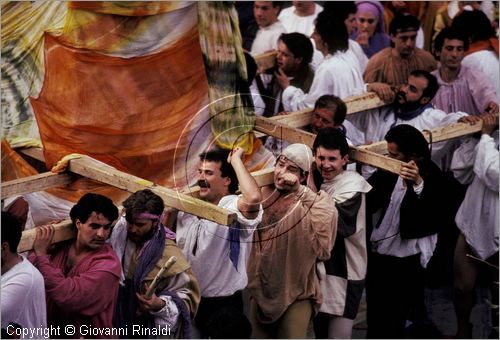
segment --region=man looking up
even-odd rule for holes
[[[280,154],[275,167],[273,185],[262,188],[264,211],[263,220],[254,234],[252,252],[247,271],[249,278],[248,288],[251,296],[250,304],[250,317],[253,329],[252,338],[305,338],[311,317],[316,314],[322,301],[322,296],[316,269],[316,261],[328,259],[336,236],[337,212],[330,196],[324,192],[316,193],[303,184],[308,178],[312,161],[312,154],[310,148],[303,144],[291,144]]]
[[[237,147],[230,154],[227,150],[216,149],[201,154],[198,170],[198,184],[200,188],[200,199],[236,213],[238,217],[237,224],[228,227],[182,212],[177,213],[177,242],[191,265],[195,274],[199,281],[202,295],[199,309],[195,319],[196,325],[201,332],[201,336],[213,338],[221,330],[213,329],[216,315],[231,315],[230,319],[226,319],[224,326],[227,335],[234,338],[249,337],[251,332],[249,323],[243,313],[243,304],[242,291],[248,283],[246,268],[251,249],[252,236],[256,226],[260,223],[262,217],[261,196],[258,185],[243,164],[244,149]],[[244,322],[243,330],[232,326],[237,322]],[[233,329],[235,333],[228,333],[227,329]],[[238,183],[241,194],[237,195]]]
[[[48,325],[63,329],[67,325],[73,325],[76,331],[73,337],[78,338],[82,337],[80,326],[85,325],[90,327],[103,329],[112,327],[112,320],[117,297],[120,274],[120,266],[118,258],[110,245],[106,243],[111,231],[111,226],[118,216],[118,210],[110,199],[99,194],[87,193],[70,209],[70,215],[73,225],[77,230],[77,235],[75,239],[60,243],[51,248],[54,231],[53,226],[49,225],[37,228],[36,238],[33,246],[34,250],[29,257],[30,261],[36,266],[44,277],[47,299],[47,311]],[[60,333],[63,338],[72,335]],[[113,337],[113,335],[103,334],[102,337]]]
[[[164,203],[162,198],[147,188],[134,193],[123,202],[125,215],[117,224],[109,240],[121,261],[122,273],[120,285],[120,292],[115,318],[116,327],[132,327],[132,325],[141,325],[145,327],[168,327],[174,336],[189,338],[191,321],[195,314],[199,303],[199,288],[198,283],[188,263],[175,243],[175,234],[163,225],[163,217]],[[147,289],[159,271],[172,256],[176,257],[177,261],[160,280],[158,286],[149,299],[145,294]],[[133,336],[132,330],[129,329],[128,336]]]

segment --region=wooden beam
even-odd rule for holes
[[[370,151],[363,149],[354,147],[350,147],[349,156],[351,160],[382,169],[397,174],[399,174],[402,162],[398,160]]]
[[[387,104],[380,99],[374,92],[369,92],[364,94],[345,98],[344,101],[347,107],[347,114],[351,114],[383,106]],[[300,128],[310,124],[312,108],[305,109],[293,112],[286,115],[279,115],[271,117],[270,119],[282,122],[291,127]]]
[[[277,51],[271,51],[258,55],[254,56],[254,59],[257,65],[257,66],[259,73],[263,73],[266,70],[275,66],[276,62]]]
[[[72,227],[72,223],[71,220],[65,220],[61,222],[53,225],[55,230],[54,237],[52,243],[55,243],[63,241],[74,238],[77,234],[76,229]],[[31,250],[33,249],[33,245],[36,237],[36,228],[23,231],[19,245],[17,251],[20,253]]]
[[[21,153],[39,161],[45,163],[45,157],[44,159],[43,149],[38,147],[32,147],[30,148],[19,148],[15,150],[20,153]]]
[[[58,174],[50,172],[25,177],[1,183],[1,199],[16,195],[20,195],[33,192],[40,191],[54,187],[61,186],[67,186],[73,181],[74,177],[70,174],[66,173]]]
[[[291,143],[302,143],[312,147],[316,135],[296,128],[292,128],[278,121],[274,121],[268,118],[260,117],[256,117],[256,123],[255,130],[256,130],[281,139]],[[351,147],[350,154],[350,159],[354,161],[369,165],[389,171],[398,174],[401,162],[377,153],[360,148],[355,147]]]
[[[136,176],[131,175],[118,170],[108,165],[86,156],[79,158],[70,160],[68,170],[72,172],[100,182],[102,182],[133,193],[139,190],[146,189],[150,189],[162,198],[166,206],[174,208],[223,225],[229,225],[236,220],[236,214],[212,204],[181,193],[175,190],[160,186]]]
[[[457,123],[442,127],[436,128],[431,130],[431,134],[427,131],[421,131],[428,142],[430,141],[430,135],[432,135],[432,142],[434,143],[455,138],[461,137],[481,131],[482,127],[482,121],[480,121],[474,125],[471,125],[467,123]],[[382,154],[387,153],[387,141],[381,141],[375,143],[361,146],[357,147],[362,149]]]
[[[315,138],[314,134],[298,129],[291,127],[284,123],[267,118],[263,117],[256,117],[256,121],[254,129],[259,132],[284,140],[291,143],[302,143],[312,147]]]

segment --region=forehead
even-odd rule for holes
[[[456,39],[451,39],[445,38],[443,43],[443,47],[449,46],[453,46],[462,47],[464,46],[464,42],[462,40]]]
[[[254,3],[254,8],[267,9],[272,8],[272,2],[268,1],[257,1],[255,2]]]
[[[279,51],[285,53],[294,55],[292,54],[294,53],[291,53],[286,44],[281,40],[279,40],[278,45],[278,49]]]
[[[281,163],[284,163],[285,166],[290,167],[295,167],[299,169],[301,168],[294,162],[285,157],[286,156],[280,155],[277,161]]]
[[[363,18],[372,19],[376,19],[376,17],[372,12],[366,11],[358,11],[357,14],[358,17]]]
[[[321,117],[333,119],[334,115],[335,115],[335,111],[327,108],[318,108],[314,110],[314,113],[320,115]]]
[[[395,34],[396,38],[403,39],[413,38],[417,36],[417,31],[408,31],[404,32],[399,32]]]
[[[419,77],[413,76],[411,75],[408,80],[408,85],[410,85],[416,87],[417,89],[422,91],[427,87],[428,83],[427,79],[423,77]]]
[[[339,149],[327,149],[322,146],[319,146],[316,151],[316,157],[322,156],[324,157],[331,158],[335,157],[336,158],[341,158],[340,151]]]
[[[111,221],[108,220],[103,214],[93,211],[90,215],[85,224],[95,224],[106,225],[110,223]]]
[[[217,162],[205,160],[200,160],[199,163],[199,167],[198,165],[199,170],[206,171],[206,170],[216,172],[218,171],[220,174],[221,162]]]

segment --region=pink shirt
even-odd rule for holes
[[[28,257],[44,276],[47,299],[47,310],[48,326],[61,326],[61,338],[78,338],[82,336],[79,332],[81,325],[97,328],[111,328],[118,291],[121,270],[120,263],[112,247],[108,244],[88,255],[66,273],[65,267],[71,243],[65,243],[49,256],[37,256],[33,253]],[[64,329],[65,325],[73,325],[77,332],[72,336],[65,334]],[[109,338],[118,337],[102,334],[97,338]]]
[[[432,72],[436,77],[440,86],[438,91],[432,102],[436,107],[448,113],[460,111],[465,112],[471,115],[478,115],[484,112],[486,105],[492,101],[498,103],[496,91],[488,78],[481,71],[462,65],[460,71],[456,80],[450,83],[444,82],[439,73],[439,69]]]

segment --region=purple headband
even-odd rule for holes
[[[163,214],[161,216],[153,214],[146,212],[139,214],[135,217],[141,219],[147,219],[160,220],[160,218],[161,218]]]

